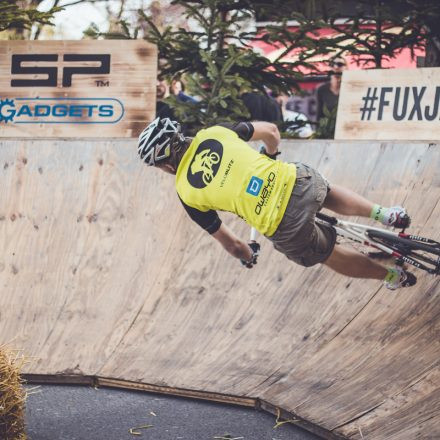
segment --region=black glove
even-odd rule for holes
[[[251,268],[254,266],[253,265],[257,264],[257,259],[259,255],[260,248],[260,244],[256,242],[250,242],[252,243],[248,243],[248,244],[252,251],[252,255],[250,259],[246,260],[240,259],[241,264],[247,268]]]
[[[269,154],[266,149],[264,145],[260,147],[260,153],[265,155],[270,158],[274,160],[276,160],[276,157],[282,152],[277,151],[277,152],[273,154]]]

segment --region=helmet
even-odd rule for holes
[[[185,139],[181,132],[181,128],[179,123],[168,118],[161,119],[158,117],[143,130],[139,137],[138,148],[138,153],[140,157],[147,165],[154,166],[167,159],[171,156],[171,149],[174,144],[184,143]]]

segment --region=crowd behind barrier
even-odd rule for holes
[[[310,138],[319,128],[322,120],[334,118],[333,122],[325,137],[334,138],[334,128],[343,71],[348,67],[345,58],[337,57],[329,62],[328,81],[318,84],[313,90],[287,94],[277,94],[267,89],[264,93],[257,90],[245,93],[241,97],[250,115],[248,120],[258,120],[276,123],[284,133],[291,137]],[[176,117],[172,107],[165,99],[173,94],[179,102],[196,103],[201,99],[187,94],[184,80],[180,78],[174,78],[170,82],[160,77],[157,82],[157,106],[156,115],[162,118],[167,117],[175,120]]]

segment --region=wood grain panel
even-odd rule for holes
[[[2,104],[0,108],[0,137],[101,137],[105,138],[124,137],[137,137],[142,129],[155,117],[157,52],[156,47],[142,40],[88,41],[9,41],[4,43],[0,49],[0,99]],[[11,73],[13,54],[53,54],[58,56],[58,61],[21,61],[22,67],[57,67],[57,82],[55,86],[29,86],[12,87],[11,80],[48,80],[48,73]],[[110,54],[110,70],[108,74],[89,73],[85,74],[73,73],[71,86],[63,86],[63,73],[67,67],[99,67],[102,63],[87,61],[63,61],[64,54]],[[63,114],[44,116],[44,112],[39,116],[35,116],[35,105],[49,106],[52,112],[55,105],[64,106],[64,114],[74,105],[89,105],[88,109],[82,111],[79,117],[70,117]],[[107,105],[112,106],[115,117],[107,117],[94,106]],[[140,115],[142,124],[138,123]],[[27,105],[29,109],[22,107]]]
[[[304,268],[294,265],[263,239],[260,261],[255,270],[246,271],[188,218],[174,192],[172,177],[142,165],[136,157],[134,140],[0,140],[1,154],[0,169],[0,242],[3,248],[0,257],[0,343],[12,341],[34,359],[25,370],[31,374],[94,376],[137,383],[264,400],[320,427],[324,436],[329,432],[352,439],[407,439],[440,437],[439,423],[440,279],[420,273],[417,287],[394,292],[384,289],[379,281],[351,280],[322,267]],[[367,142],[284,141],[282,160],[300,160],[320,169],[331,182],[342,184],[384,205],[405,204],[413,218],[412,230],[439,240],[440,199],[440,144]],[[222,219],[241,237],[249,237],[249,227],[231,215],[221,214]]]
[[[440,68],[420,68],[418,69],[386,69],[346,71],[343,75],[338,108],[335,138],[359,140],[365,139],[378,140],[440,140]]]

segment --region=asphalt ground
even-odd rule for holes
[[[289,423],[284,424],[276,428],[276,416],[254,409],[183,398],[132,391],[104,388],[95,389],[91,387],[79,386],[51,385],[35,386],[27,385],[29,394],[26,407],[26,421],[29,440],[152,440],[312,440],[319,438]]]

